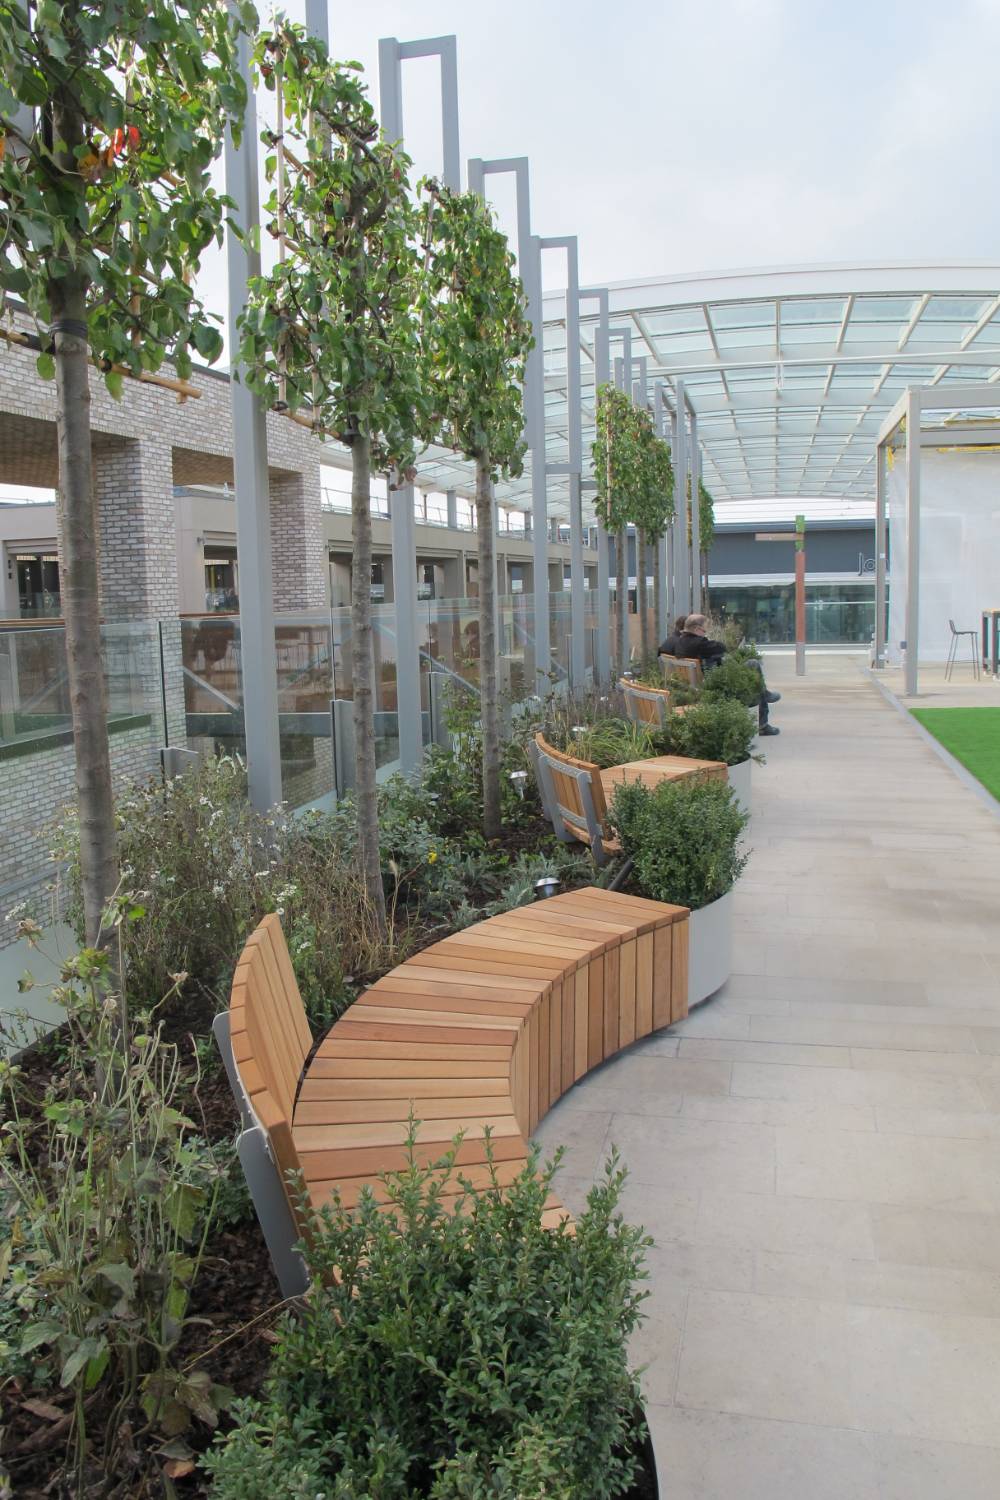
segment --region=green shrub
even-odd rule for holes
[[[309,1257],[314,1291],[301,1310],[282,1325],[264,1400],[238,1404],[238,1426],[207,1457],[215,1500],[311,1500],[317,1496],[362,1500],[583,1500],[610,1500],[628,1488],[635,1467],[627,1448],[639,1390],[627,1358],[627,1340],[638,1322],[645,1237],[615,1212],[624,1176],[613,1158],[574,1232],[542,1228],[542,1215],[554,1168],[535,1176],[536,1158],[509,1188],[495,1185],[467,1198],[458,1214],[442,1203],[442,1194],[459,1188],[451,1162],[430,1169],[415,1165],[411,1126],[410,1166],[384,1179],[392,1213],[380,1211],[369,1194],[351,1214],[337,1200],[315,1221]]]
[[[740,849],[740,836],[749,820],[738,808],[732,788],[718,781],[677,780],[649,789],[637,783],[617,787],[609,816],[619,835],[625,855],[634,860],[634,875],[643,895],[649,898],[698,910],[729,891],[744,869],[748,856]]]
[[[756,718],[752,711],[735,699],[705,696],[702,700],[686,709],[685,713],[671,715],[667,725],[672,753],[699,759],[722,761],[729,765],[739,764],[750,756],[752,744],[757,732]]]
[[[718,665],[705,671],[701,696],[708,699],[725,698],[733,699],[747,706],[755,706],[759,699],[762,689],[762,680],[760,672],[747,665],[747,659],[739,655],[727,654]]]
[[[210,1148],[181,1110],[182,1063],[178,1047],[165,1043],[151,1013],[128,1013],[106,951],[85,949],[62,964],[62,981],[49,994],[63,1009],[59,1064],[44,1082],[16,1062],[0,1061],[0,1109],[5,1120],[0,1163],[6,1242],[0,1257],[0,1332],[12,1351],[8,1372],[29,1364],[37,1390],[65,1389],[72,1396],[69,1450],[53,1461],[53,1489],[75,1494],[111,1493],[111,1478],[127,1471],[135,1481],[131,1494],[147,1493],[144,1478],[160,1477],[159,1449],[167,1438],[182,1455],[183,1435],[195,1420],[213,1427],[229,1395],[202,1371],[186,1371],[178,1357],[191,1291],[198,1275],[221,1194],[226,1196],[226,1217],[239,1213],[239,1195],[231,1185],[231,1146]],[[140,919],[136,908],[118,905],[115,919],[124,925]],[[32,924],[22,924],[26,937],[38,938]]]

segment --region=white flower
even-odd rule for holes
[[[218,897],[224,895],[224,888],[222,884],[217,883],[212,886],[212,895]]]

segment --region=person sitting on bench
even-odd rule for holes
[[[704,672],[718,665],[726,653],[725,643],[707,637],[705,615],[692,614],[687,616],[683,630],[677,639],[677,649],[669,654],[684,658],[696,658],[702,660]],[[757,701],[758,719],[758,735],[763,736],[773,736],[780,733],[779,729],[769,723],[769,704],[780,700],[781,695],[767,689],[760,663],[754,659],[749,659],[746,663],[761,675],[761,695]]]
[[[678,648],[679,640],[685,628],[687,616],[681,615],[676,618],[672,631],[664,641],[659,645],[657,655],[663,655],[676,656],[680,654]]]

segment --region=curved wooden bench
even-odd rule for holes
[[[555,749],[538,732],[529,748],[543,806],[557,836],[564,842],[581,842],[590,846],[598,866],[604,865],[609,854],[619,853],[620,846],[615,836],[609,832],[608,808],[616,787],[629,781],[654,786],[665,780],[692,779],[729,779],[725,763],[670,755],[647,758],[604,769]]]
[[[337,1021],[315,1050],[277,915],[265,917],[246,944],[234,974],[230,1005],[213,1027],[244,1121],[238,1151],[284,1295],[296,1295],[307,1285],[303,1262],[293,1247],[304,1231],[293,1181],[300,1178],[310,1205],[319,1209],[336,1190],[347,1207],[355,1205],[365,1184],[384,1198],[378,1175],[405,1167],[409,1112],[421,1121],[415,1154],[421,1163],[437,1162],[464,1131],[456,1159],[461,1175],[477,1188],[490,1183],[485,1135],[488,1125],[499,1183],[511,1182],[527,1161],[529,1136],[554,1102],[590,1069],[634,1041],[687,1015],[688,910],[589,887],[504,913],[436,942],[377,982]],[[550,1225],[570,1216],[553,1194],[544,1213]]]

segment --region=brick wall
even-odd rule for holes
[[[0,762],[0,888],[38,876],[38,882],[22,892],[14,892],[0,901],[0,948],[14,940],[17,918],[8,920],[8,911],[26,901],[28,914],[41,921],[50,915],[52,896],[44,874],[50,867],[48,854],[52,829],[64,809],[75,801],[74,757],[71,743]],[[116,787],[147,778],[158,770],[158,733],[155,721],[151,724],[111,735],[112,773]]]

